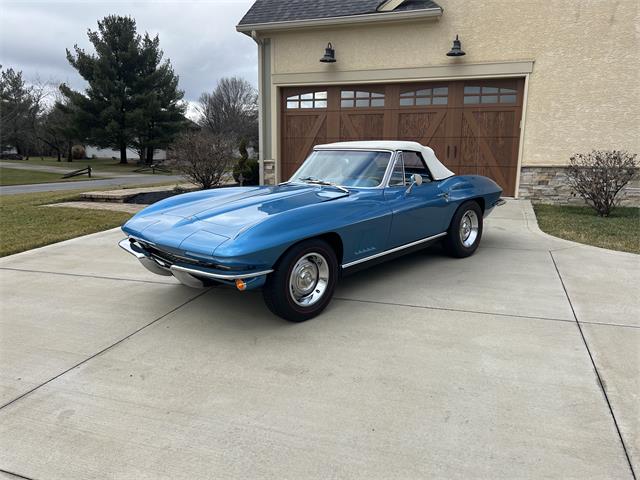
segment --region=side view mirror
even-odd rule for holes
[[[411,183],[407,190],[406,191],[407,194],[411,192],[413,187],[422,185],[423,181],[422,175],[418,174],[414,174],[409,178],[411,179]]]

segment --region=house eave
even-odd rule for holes
[[[380,22],[395,22],[407,20],[416,20],[424,18],[438,18],[442,16],[443,12],[443,8],[431,8],[427,9],[398,12],[387,12],[345,16],[316,19],[285,21],[281,22],[249,24],[239,24],[235,27],[237,31],[249,35],[253,32],[284,30],[314,27],[350,25],[354,24]]]

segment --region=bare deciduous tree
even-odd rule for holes
[[[580,195],[586,203],[595,209],[599,216],[607,217],[620,201],[618,194],[633,177],[638,169],[635,161],[636,155],[621,151],[593,151],[587,154],[576,154],[571,157],[569,166],[567,170],[567,176],[574,193]]]
[[[170,152],[169,165],[179,171],[195,184],[200,185],[204,190],[220,185],[233,162],[233,145],[224,135],[216,135],[204,130],[198,131],[189,131],[181,135],[173,144]]]
[[[201,126],[216,134],[221,134],[233,139],[236,143],[243,140],[251,145],[257,145],[258,127],[257,93],[251,84],[242,78],[234,77],[221,79],[213,93],[203,93],[200,99]]]

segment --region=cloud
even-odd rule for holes
[[[180,78],[180,88],[185,91],[185,99],[191,102],[196,101],[203,92],[213,90],[219,79],[228,76],[241,76],[257,86],[257,49],[255,43],[248,37],[235,31],[235,26],[251,5],[252,0],[227,0],[173,1],[147,0],[133,1],[113,0],[109,2],[84,0],[68,1],[0,0],[0,65],[23,71],[26,79],[33,80],[38,76],[42,79],[68,83],[75,88],[83,88],[84,82],[66,60],[65,49],[72,49],[75,44],[87,50],[93,50],[87,38],[87,29],[97,30],[97,20],[109,14],[128,15],[136,19],[139,33],[159,34],[161,47]]]

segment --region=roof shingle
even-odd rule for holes
[[[377,9],[384,0],[256,0],[252,6],[239,23],[239,25],[247,25],[318,19],[378,13]],[[438,4],[431,0],[407,0],[393,11],[418,10],[440,8]],[[385,14],[393,14],[392,11]]]

